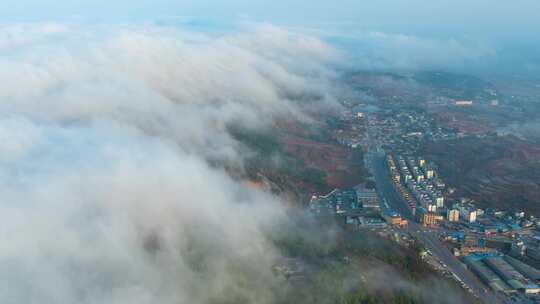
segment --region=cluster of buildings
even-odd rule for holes
[[[523,234],[519,234],[514,237],[511,244],[511,254],[517,257],[528,260],[533,263],[540,267],[540,234],[537,229],[533,230],[532,229],[532,233]],[[538,227],[538,224],[534,225]]]
[[[362,203],[359,201],[355,190],[353,189],[342,190],[338,189],[335,189],[328,194],[319,196],[313,195],[309,203],[309,211],[314,214],[323,215],[334,215],[358,212],[363,208]]]
[[[540,230],[539,232],[540,222],[535,216],[526,217],[523,211],[508,212],[497,210],[476,208],[473,202],[464,200],[453,205],[451,213],[462,218],[457,222],[445,222],[442,237],[453,249],[454,255],[461,257],[470,270],[490,288],[520,302],[528,303],[532,300],[540,302],[540,269]]]
[[[337,142],[344,146],[355,149],[356,148],[365,147],[365,143],[366,126],[365,121],[366,115],[364,112],[354,111],[351,109],[346,109],[341,112],[339,117],[333,121],[328,123],[334,128],[334,137]]]
[[[419,157],[396,155],[387,155],[387,165],[396,189],[408,204],[417,221],[426,226],[437,227],[440,235],[453,250],[455,256],[461,258],[467,267],[487,286],[496,292],[520,303],[540,302],[540,270],[534,267],[540,267],[540,229],[540,221],[533,216],[526,217],[522,211],[507,212],[496,210],[478,208],[472,200],[464,198],[456,200],[438,175],[434,165]]]
[[[372,136],[376,138],[383,149],[395,151],[399,153],[404,153],[408,151],[417,151],[421,143],[428,140],[433,141],[457,139],[457,134],[454,130],[438,127],[436,119],[432,116],[423,112],[412,109],[401,109],[399,110],[389,109],[375,113],[367,118],[367,124],[372,133]]]
[[[438,175],[435,165],[426,161],[423,157],[418,157],[398,155],[387,155],[387,164],[396,189],[408,204],[417,221],[427,226],[436,226],[444,221],[452,223],[458,223],[463,222],[471,224],[477,222],[477,217],[485,214],[483,210],[478,208],[471,202],[464,200],[457,203],[450,203],[446,196],[447,190],[446,184]]]
[[[467,256],[464,260],[466,265],[488,286],[493,290],[499,292],[506,294],[510,294],[520,292],[527,294],[538,294],[540,290],[538,283],[540,283],[540,271],[520,261],[509,256],[496,253],[481,253]]]
[[[477,207],[470,203],[469,204],[463,203],[457,203],[452,205],[452,206],[447,212],[447,220],[451,222],[459,222],[461,218],[464,221],[468,223],[474,223],[477,221],[477,217],[484,214],[484,210],[476,208]]]
[[[424,158],[419,157],[396,155],[398,156],[387,155],[387,164],[396,187],[398,191],[406,201],[419,222],[427,226],[435,225],[444,219],[444,214],[453,219],[460,216],[454,212],[450,213],[445,208],[445,198],[443,194],[446,186],[437,175],[433,164],[428,164]]]
[[[308,210],[311,214],[319,216],[333,216],[340,217],[345,225],[351,228],[356,229],[367,228],[372,229],[385,228],[390,225],[393,226],[407,226],[407,221],[400,216],[397,212],[393,211],[382,212],[380,199],[376,191],[362,186],[358,186],[351,189],[336,189],[325,195],[313,195],[308,206]]]

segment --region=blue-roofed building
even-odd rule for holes
[[[512,223],[508,225],[509,229],[513,231],[521,230],[522,227],[517,223]]]
[[[494,290],[506,293],[510,293],[518,291],[528,294],[535,294],[540,292],[540,287],[534,283],[533,278],[540,276],[540,272],[530,268],[516,260],[506,257],[499,253],[494,252],[482,253],[472,254],[464,258],[466,265],[486,284]]]

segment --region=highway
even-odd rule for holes
[[[493,292],[483,285],[475,275],[466,268],[465,264],[458,260],[442,242],[438,238],[437,232],[426,228],[415,222],[411,210],[395,189],[391,178],[386,166],[386,160],[383,152],[379,151],[375,152],[369,152],[367,156],[368,164],[374,176],[379,194],[383,200],[387,202],[390,207],[397,211],[410,222],[407,229],[410,234],[421,242],[444,267],[453,274],[456,279],[476,297],[485,303],[501,303],[502,301]]]

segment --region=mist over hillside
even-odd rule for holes
[[[0,251],[1,303],[266,303],[275,301],[273,291],[281,285],[271,271],[271,267],[280,254],[266,236],[287,217],[280,198],[245,185],[225,172],[224,165],[242,170],[244,159],[249,153],[227,130],[231,124],[250,130],[267,129],[277,117],[292,117],[299,120],[307,119],[293,99],[297,96],[317,96],[317,103],[333,102],[328,89],[333,73],[328,65],[340,60],[337,52],[317,39],[268,25],[245,32],[215,37],[174,28],[128,26],[112,28],[59,24],[17,24],[0,28],[0,51],[4,55],[0,61],[0,155],[2,244]]]
[[[481,259],[509,255],[540,268],[540,257],[532,263],[526,248],[540,250],[540,132],[540,75],[538,2],[500,3],[485,0],[459,1],[382,0],[376,3],[356,1],[292,1],[48,0],[0,1],[0,304],[38,303],[43,304],[227,304],[488,303],[540,299],[540,270],[534,278],[500,276],[498,269],[487,279],[477,275],[466,256]]]

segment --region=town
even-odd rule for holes
[[[419,241],[425,248],[421,254],[426,262],[436,270],[454,280],[476,297],[488,303],[534,303],[540,301],[540,219],[519,210],[513,212],[491,208],[479,208],[473,199],[457,195],[454,188],[446,183],[436,164],[419,153],[419,143],[427,137],[431,140],[445,140],[467,135],[434,127],[429,117],[422,115],[416,117],[411,113],[400,113],[395,119],[366,112],[355,112],[360,107],[352,107],[341,114],[341,129],[336,132],[335,137],[342,145],[365,150],[365,163],[371,174],[371,185],[358,185],[349,189],[335,189],[329,193],[313,195],[308,205],[308,214],[318,217],[329,216],[337,217],[346,228],[353,231],[364,229],[372,230],[384,237],[393,239],[406,246],[408,242]],[[472,133],[467,136],[487,136]],[[466,104],[456,103],[458,107]]]

